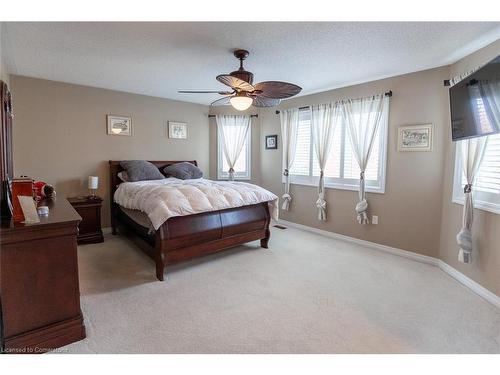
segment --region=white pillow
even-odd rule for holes
[[[127,172],[126,171],[122,171],[117,174],[117,175],[119,179],[123,182],[127,182],[129,181]]]

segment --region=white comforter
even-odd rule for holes
[[[130,209],[140,210],[147,214],[154,228],[158,229],[163,223],[171,217],[188,215],[231,208],[268,202],[272,218],[278,220],[278,197],[272,193],[256,185],[242,182],[216,181],[204,179],[181,180],[174,178],[167,178],[162,180],[157,180],[121,183],[114,194],[114,201],[121,206]]]

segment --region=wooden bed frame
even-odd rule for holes
[[[156,275],[159,281],[164,281],[164,270],[167,265],[212,253],[252,241],[260,239],[260,246],[267,249],[270,236],[270,214],[268,202],[234,208],[169,218],[154,234],[148,234],[148,229],[138,224],[127,216],[114,201],[114,194],[121,181],[117,174],[124,169],[120,165],[120,161],[109,161],[110,167],[111,217],[112,233],[116,236],[118,226],[141,237],[151,246],[141,249],[156,262]],[[163,174],[163,168],[181,161],[151,161]],[[196,166],[196,161],[188,161]]]

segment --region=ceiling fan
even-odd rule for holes
[[[290,83],[278,81],[271,81],[261,82],[253,85],[253,73],[245,70],[243,66],[243,61],[248,57],[249,52],[245,50],[239,49],[234,51],[234,56],[241,61],[239,69],[228,74],[222,74],[215,77],[218,81],[230,87],[231,91],[194,91],[182,90],[177,92],[182,93],[215,93],[225,96],[209,104],[212,106],[227,105],[231,104],[236,109],[242,111],[248,109],[252,104],[256,107],[270,107],[278,105],[282,99],[288,98],[298,94],[302,89],[297,85]]]

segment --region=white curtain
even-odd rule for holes
[[[223,149],[224,155],[228,165],[229,165],[228,176],[229,181],[234,181],[234,167],[241,153],[243,147],[246,141],[251,122],[250,116],[246,115],[217,115],[216,117],[217,127]]]
[[[479,81],[478,85],[481,98],[483,102],[486,114],[492,127],[492,131],[498,131],[500,127],[500,80],[496,80],[486,81]]]
[[[466,180],[466,184],[464,190],[463,227],[457,235],[457,242],[460,248],[458,256],[458,260],[464,263],[472,263],[472,236],[471,231],[473,219],[473,204],[472,187],[483,158],[487,143],[487,137],[476,138],[468,139],[458,142],[457,146],[457,150],[460,154],[463,174]]]
[[[282,209],[288,211],[290,207],[290,203],[292,200],[289,189],[290,187],[289,172],[292,167],[295,156],[298,132],[299,114],[299,108],[294,108],[280,111],[280,116],[283,150],[283,174],[285,177],[284,193],[282,197]]]
[[[382,94],[367,98],[348,100],[343,102],[343,112],[347,127],[354,155],[360,169],[359,192],[359,201],[356,206],[357,219],[360,224],[368,224],[368,216],[367,214],[368,204],[365,197],[365,178],[364,174],[370,155],[376,134],[381,122],[387,118],[389,103],[389,98]]]
[[[315,204],[318,208],[318,219],[324,221],[327,219],[327,204],[325,199],[324,184],[324,171],[331,149],[335,128],[342,118],[342,106],[338,103],[332,103],[330,104],[324,104],[311,107],[312,133],[314,148],[320,169],[320,175],[318,189],[318,199]]]

